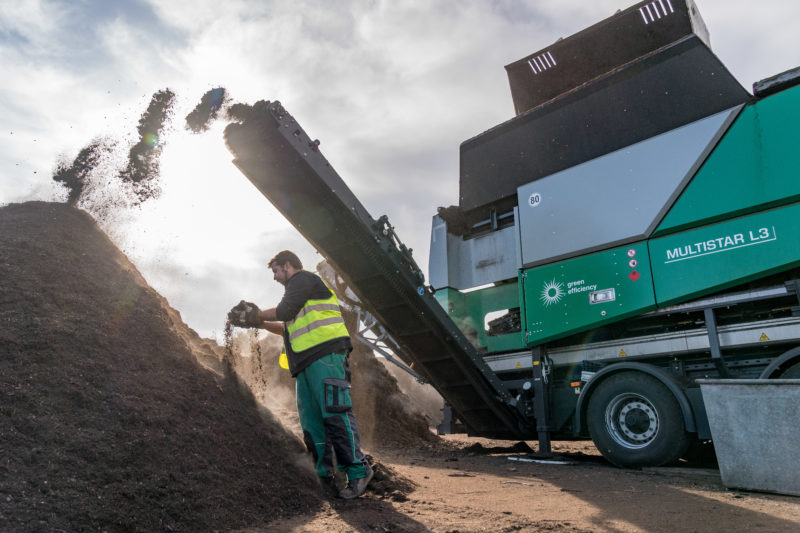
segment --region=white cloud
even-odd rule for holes
[[[58,29],[58,21],[66,14],[63,6],[51,4],[40,0],[31,0],[24,2],[3,2],[0,6],[0,31],[16,40],[29,56],[50,55],[58,48],[52,36]]]

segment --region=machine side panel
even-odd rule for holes
[[[657,302],[660,307],[708,294],[792,267],[800,263],[800,203],[650,240],[649,245]]]
[[[534,268],[524,271],[522,279],[524,295],[526,341],[530,346],[652,310],[656,307],[646,243],[640,242],[634,244]]]
[[[448,232],[446,222],[438,215],[433,217],[429,266],[429,277],[431,286],[436,290],[446,287],[464,290],[499,282],[515,279],[521,265],[519,241],[519,228],[516,216],[513,225],[466,239]]]
[[[635,143],[746,102],[750,97],[719,61],[697,37],[691,37],[637,63],[627,65],[607,77],[575,89],[463,143],[460,156],[460,209],[468,211],[508,200],[515,203],[517,187]]]
[[[525,266],[550,262],[555,260],[646,238],[709,153],[739,108],[719,113],[522,186],[518,190],[523,260]]]
[[[660,225],[655,235],[661,235],[774,206],[798,201],[800,197],[800,151],[797,146],[800,135],[800,85],[757,101],[744,109]]]

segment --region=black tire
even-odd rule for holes
[[[597,386],[589,401],[587,415],[589,433],[597,448],[608,461],[619,467],[630,467],[659,466],[674,462],[680,458],[688,448],[690,441],[678,402],[668,388],[657,379],[641,372],[623,372],[610,376]]]
[[[800,378],[800,345],[787,351],[782,354],[774,361],[766,367],[759,377],[759,379],[796,379]]]
[[[781,379],[800,379],[800,362],[796,362],[781,373],[778,377]]]

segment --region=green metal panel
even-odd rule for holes
[[[800,196],[800,85],[758,101],[746,107],[672,208],[654,234],[658,236],[775,206],[796,202]]]
[[[450,288],[436,290],[435,297],[469,340],[480,350],[484,350],[489,353],[516,350],[525,348],[523,334],[519,332],[500,335],[488,335],[485,326],[486,315],[495,311],[503,311],[520,307],[518,283],[506,283],[468,292],[461,292]]]
[[[659,306],[668,305],[713,292],[792,267],[800,263],[800,204],[783,207],[651,240],[649,246],[657,301]]]
[[[651,310],[655,307],[655,301],[646,242],[638,243],[530,269],[521,274],[524,297],[524,321],[528,345],[533,345]]]

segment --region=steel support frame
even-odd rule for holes
[[[393,355],[387,350],[392,349],[396,350],[397,345],[376,318],[369,313],[356,306],[352,306],[357,310],[357,324],[363,324],[363,328],[357,330],[354,337],[368,348],[377,352],[404,371],[411,375],[420,383],[427,383],[426,379]],[[364,335],[368,332],[374,332],[375,328],[379,332],[375,338],[369,338]],[[379,344],[383,341],[384,345]]]
[[[730,374],[722,356],[717,328],[716,320],[713,308],[708,307],[703,310],[706,326],[708,333],[711,356],[713,362],[719,373],[722,378],[729,378]]]

